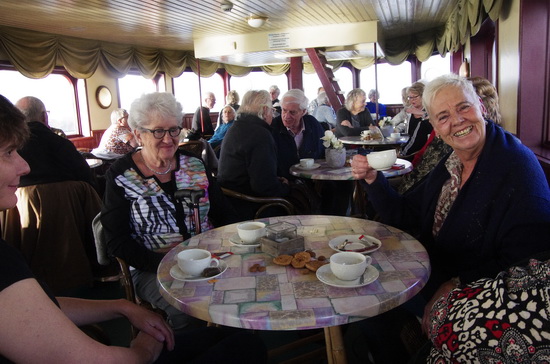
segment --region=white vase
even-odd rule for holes
[[[346,151],[345,147],[340,149],[326,149],[325,152],[325,158],[328,165],[329,166],[334,168],[338,168],[343,167],[346,161]]]

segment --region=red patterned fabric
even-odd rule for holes
[[[549,261],[543,262],[532,259],[527,267],[513,267],[499,274],[496,279],[481,279],[463,288],[452,290],[448,296],[437,301],[431,309],[429,335],[433,345],[427,363],[550,363],[550,328],[549,313],[550,266]]]

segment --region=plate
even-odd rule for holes
[[[180,269],[177,263],[170,269],[170,273],[171,277],[177,280],[189,282],[196,282],[209,280],[217,277],[222,274],[227,270],[228,266],[226,262],[220,259],[219,264],[220,269],[221,267],[221,272],[215,275],[209,277],[197,276],[189,276],[184,274]]]
[[[316,169],[320,167],[320,164],[316,163],[315,163],[310,167],[304,167],[299,164],[296,164],[295,167],[301,170],[311,170]]]
[[[229,239],[230,243],[235,246],[244,247],[258,247],[260,246],[260,242],[258,240],[257,242],[248,244],[243,242],[239,236],[238,234],[233,234]]]
[[[324,283],[331,286],[343,288],[352,288],[361,287],[369,284],[375,281],[379,276],[379,272],[373,265],[369,265],[365,273],[364,272],[365,278],[363,284],[359,284],[360,277],[354,280],[348,281],[341,280],[336,277],[332,272],[330,268],[330,263],[322,266],[317,270],[316,275],[319,280]]]
[[[363,254],[368,254],[373,252],[379,249],[382,245],[381,241],[371,236],[364,235],[363,239],[366,240],[366,243],[358,239],[362,235],[343,235],[332,239],[329,242],[329,246],[334,250],[339,252],[342,251],[346,251],[359,252]],[[344,243],[347,239],[350,243],[345,246],[345,250],[338,249],[338,245],[339,246]]]

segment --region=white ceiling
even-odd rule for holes
[[[182,50],[194,50],[194,39],[232,34],[245,34],[257,32],[275,32],[284,29],[373,21],[379,21],[380,37],[389,39],[443,25],[457,2],[452,0],[245,0],[233,0],[233,9],[229,12],[223,11],[220,4],[223,0],[9,0],[0,0],[0,25],[76,37],[147,47]],[[245,20],[252,15],[268,16],[266,24],[260,28],[251,28]],[[337,56],[346,58],[364,55],[361,51],[346,51]],[[266,58],[275,59],[262,54],[259,60],[249,61],[249,63],[268,63]],[[341,37],[345,45],[345,33]]]

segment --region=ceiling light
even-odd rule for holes
[[[263,26],[268,19],[268,17],[260,16],[253,16],[255,15],[248,17],[247,21],[250,26],[256,28]]]

